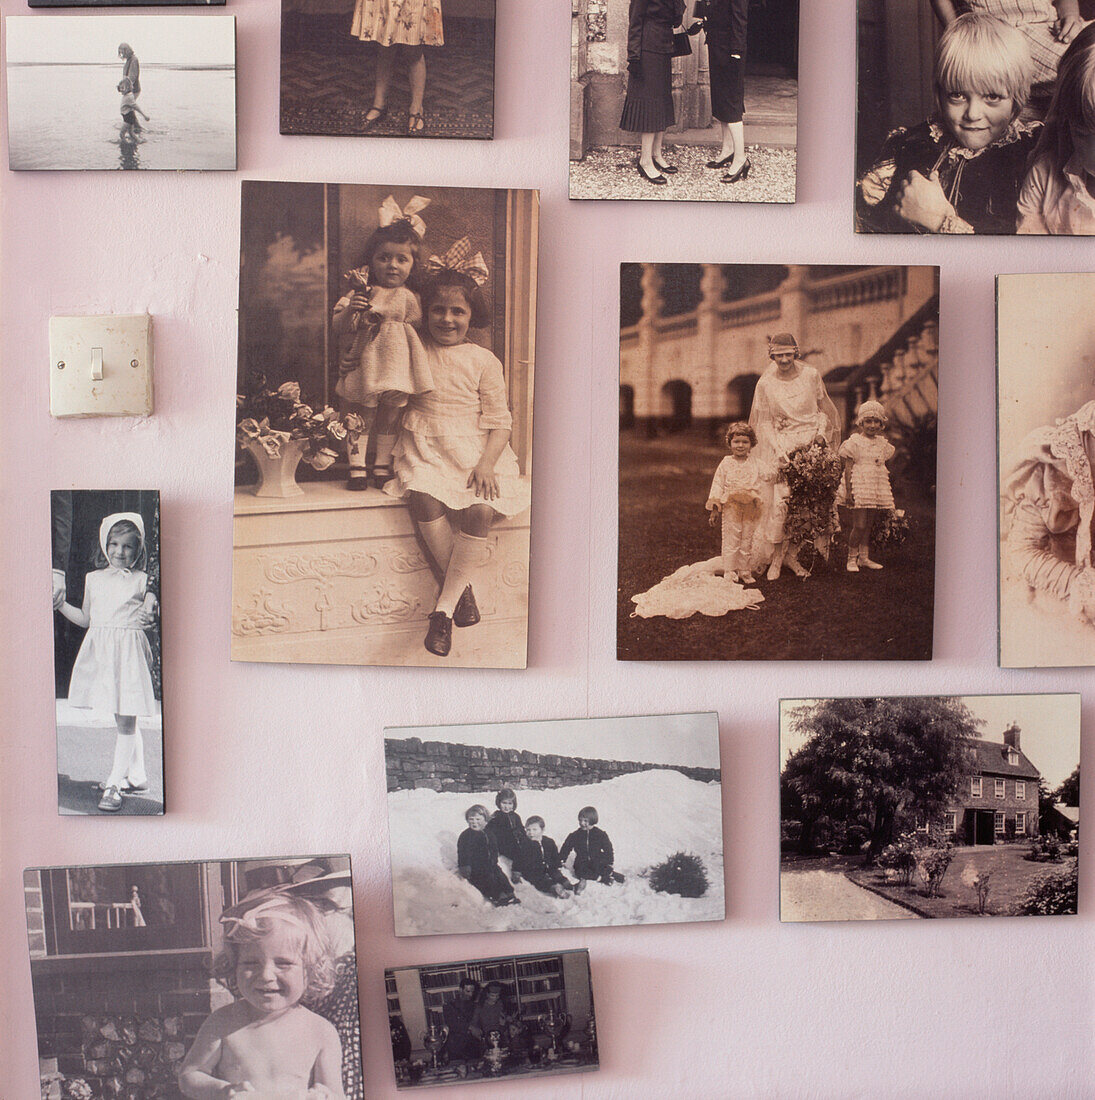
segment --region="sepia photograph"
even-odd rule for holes
[[[725,916],[720,765],[717,714],[676,715],[387,729],[385,743],[395,933],[402,936],[723,920]]]
[[[858,0],[858,98],[855,227],[859,233],[1028,234],[1075,235],[1095,233],[1095,139],[1095,102],[1091,95],[1095,71],[1095,0]]]
[[[536,191],[246,181],[243,185],[235,452],[236,466],[231,657],[236,661],[525,668],[527,645],[538,199]]]
[[[399,1089],[474,1082],[504,1081],[596,1071],[600,1067],[588,950],[572,950],[545,954],[525,955],[385,970],[385,981],[396,1085]]]
[[[1091,532],[1095,492],[1093,459],[1095,447],[1095,323],[1090,306],[1095,299],[1095,273],[1004,275],[997,277],[998,452],[999,466],[999,659],[1002,667],[1089,666],[1095,664],[1095,569],[1092,558]]]
[[[931,660],[934,608],[936,443],[938,406],[938,267],[625,263],[621,267],[619,511],[617,654],[618,660]]]
[[[570,199],[646,199],[686,201],[793,203],[796,198],[799,30],[799,0],[572,0],[572,29],[570,141]]]
[[[197,5],[206,6],[212,5],[223,6],[227,0],[27,0],[28,6],[53,8],[62,7],[121,7],[140,6],[144,7],[165,6],[193,6]]]
[[[495,0],[281,0],[282,23],[281,46],[280,129],[282,134],[428,138],[491,139],[494,134]]]
[[[236,170],[236,62],[235,17],[219,15],[196,18],[182,15],[58,16],[47,18],[14,15],[5,19],[8,104],[9,168],[15,170]]]
[[[163,663],[160,604],[160,516],[157,490],[54,490],[51,495],[51,533],[58,800],[60,815],[160,815],[164,813],[163,718]]]
[[[23,879],[43,1100],[200,1100],[211,1095],[364,1100],[350,860],[346,855],[322,857],[129,864],[25,869]]]
[[[920,696],[782,700],[780,706],[780,918],[786,922],[1076,914],[1077,908],[1080,753],[1080,696],[1075,694],[964,696]]]

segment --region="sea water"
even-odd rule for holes
[[[149,123],[137,116],[142,127],[137,144],[122,140],[121,94],[116,90],[123,71],[120,64],[21,64],[8,66],[9,165],[12,170],[43,169],[210,169],[233,170],[236,166],[236,95],[234,70],[227,68],[183,68],[142,65],[139,107],[151,117]]]

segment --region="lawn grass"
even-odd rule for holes
[[[719,555],[720,532],[708,526],[704,507],[712,476],[726,450],[704,430],[693,429],[649,441],[635,429],[620,434],[617,657],[622,660],[931,660],[934,605],[934,499],[895,483],[895,500],[909,515],[910,533],[904,545],[878,554],[886,568],[879,572],[846,573],[844,536],[838,534],[829,564],[818,559],[812,576],[804,582],[786,570],[778,581],[757,583],[766,601],[755,611],[732,612],[720,618],[697,615],[683,620],[631,618],[632,596],[647,590],[681,566]]]

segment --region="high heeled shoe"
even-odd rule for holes
[[[675,165],[663,164],[656,158],[652,158],[653,163],[658,170],[664,174],[669,175],[676,174],[680,169]]]
[[[647,174],[640,160],[636,160],[636,167],[640,176],[650,184],[659,185],[666,185],[668,181],[665,176],[660,174],[652,177]]]
[[[748,175],[751,168],[751,161],[747,159],[741,167],[736,173],[728,173],[721,177],[721,183],[732,184],[745,179]]]
[[[705,163],[708,169],[714,169],[718,170],[726,168],[734,160],[734,153],[732,152],[723,157],[711,160]]]

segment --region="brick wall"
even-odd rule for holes
[[[701,782],[718,782],[721,774],[717,769],[586,758],[576,758],[511,749],[490,748],[408,738],[385,740],[385,748],[388,790],[427,788],[439,791],[463,792],[493,790],[500,787],[550,789],[597,783],[623,775],[662,768],[676,771]]]

